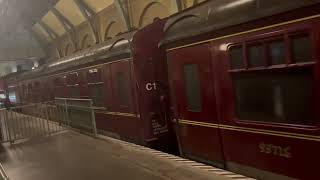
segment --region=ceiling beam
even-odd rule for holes
[[[51,10],[51,11],[57,18],[62,24],[66,32],[74,31],[75,29],[74,25],[64,16],[54,7]]]
[[[127,0],[115,0],[115,2],[116,6],[119,11],[124,22],[128,31],[132,30],[133,28],[132,21],[131,23],[129,12],[129,1]]]
[[[41,20],[38,21],[38,22],[41,27],[48,33],[52,40],[56,39],[58,36],[58,34],[57,34],[46,24]]]
[[[47,24],[46,24],[41,20],[38,21],[38,22],[40,26],[44,27],[43,28],[49,35],[52,40],[53,44],[58,51],[59,55],[59,59],[60,58],[62,57],[62,53],[61,52],[58,48],[59,47],[56,41],[54,40],[59,37],[58,36]]]
[[[184,6],[183,0],[176,0],[177,7],[178,11],[179,12],[183,10]]]
[[[56,40],[58,37],[58,36],[55,32],[54,33],[52,29],[41,20],[39,20],[38,23],[39,25],[43,27],[43,28],[49,35],[52,40],[52,45],[53,45],[55,49],[57,49],[59,57],[60,59],[62,56],[62,54],[58,47],[59,47],[59,46]]]
[[[96,24],[95,12],[82,0],[74,0],[78,7],[80,11],[85,18],[89,24],[91,30],[94,36],[95,43],[99,43],[99,39],[98,32]]]
[[[74,26],[63,14],[61,14],[54,6],[51,10],[52,13],[56,16],[58,20],[62,23],[63,27],[65,30],[69,35],[71,39],[71,41],[75,49],[78,50],[77,37],[76,38],[77,34]]]
[[[89,7],[83,0],[75,0],[75,2],[76,2],[79,7],[80,5],[79,9],[80,8],[87,13],[87,16],[91,17],[89,16],[93,17],[95,14],[94,10]]]

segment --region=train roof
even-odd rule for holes
[[[192,37],[228,27],[248,22],[270,16],[296,9],[313,5],[320,2],[320,0],[246,0],[210,0],[172,16],[168,20],[164,28],[165,34],[165,38],[159,44],[163,45],[190,37]]]
[[[134,35],[136,31],[131,31],[133,32],[130,32],[109,40],[100,44],[98,44],[90,48],[88,48],[72,55],[47,64],[46,65],[50,72],[54,72],[86,64],[93,63],[94,63],[101,60],[107,60],[112,61],[113,59],[111,58],[120,56],[123,57],[130,57],[131,55],[131,43],[133,36]]]
[[[97,61],[102,61],[106,62],[115,60],[115,58],[126,58],[131,57],[131,44],[132,38],[136,31],[133,31],[117,36],[114,38],[102,43],[86,49],[80,51],[67,57],[61,58],[43,65],[31,71],[23,72],[18,74],[7,76],[11,80],[18,80],[29,79],[39,77],[39,75],[46,75],[62,71],[83,65],[88,64],[93,64],[99,62]]]

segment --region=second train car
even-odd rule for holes
[[[166,34],[161,45],[167,49],[168,68],[173,109],[178,138],[183,156],[212,164],[243,174],[260,179],[304,179],[308,180],[320,178],[318,163],[320,159],[319,103],[320,43],[320,1],[283,0],[279,1],[268,0],[236,1],[210,1],[172,17],[167,21],[165,29]]]

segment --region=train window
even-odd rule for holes
[[[125,76],[123,72],[118,72],[116,76],[117,89],[118,97],[120,105],[123,105],[128,106],[129,102],[129,98],[128,89],[126,85],[127,82],[126,81]]]
[[[92,83],[97,82],[102,82],[102,74],[100,69],[94,68],[96,69],[90,69],[87,74],[87,78],[88,82]]]
[[[260,67],[265,65],[264,58],[264,48],[263,44],[255,44],[253,45],[249,45],[248,48],[248,62],[250,67]]]
[[[298,63],[301,62],[307,62],[312,61],[312,44],[311,39],[309,34],[302,34],[304,35],[300,35],[292,36],[292,45],[293,61]]]
[[[31,100],[32,96],[33,96],[32,85],[33,84],[28,84],[27,92],[27,96],[28,100]]]
[[[53,96],[56,97],[62,97],[66,96],[64,94],[64,90],[65,82],[64,78],[60,77],[56,77],[53,81],[54,81],[54,89]]]
[[[87,74],[88,85],[90,96],[93,102],[93,105],[99,107],[104,107],[104,92],[103,94],[104,88],[104,84],[102,80],[102,74],[100,69],[90,69]]]
[[[72,72],[74,73],[69,73],[71,74],[67,75],[67,77],[66,81],[67,79],[67,84],[70,85],[74,85],[78,84],[79,79],[78,81],[79,74],[76,72]]]
[[[242,120],[283,123],[298,124],[305,124],[309,125],[312,123],[313,115],[311,110],[312,104],[312,70],[303,68],[301,69],[296,69],[292,71],[276,72],[271,71],[256,73],[251,72],[235,74],[233,84],[234,82],[236,105],[236,117]]]
[[[72,98],[79,98],[80,96],[80,90],[78,85],[74,86],[69,86],[68,88],[69,92],[69,96]]]
[[[270,62],[268,62],[272,65],[285,64],[285,47],[284,42],[281,38],[281,40],[272,41],[267,43],[268,49],[268,57],[270,58]]]
[[[9,93],[7,94],[9,94],[9,98],[10,102],[16,103],[17,102],[16,99],[16,93],[14,89],[9,89]]]
[[[92,99],[93,103],[94,106],[99,107],[104,107],[104,103],[103,88],[103,83],[99,83],[94,84],[89,84],[89,88],[90,98]]]
[[[196,112],[201,112],[202,110],[202,106],[201,91],[199,77],[198,66],[195,64],[187,64],[185,65],[184,66],[184,74],[186,93],[187,104],[187,108],[189,111]]]
[[[22,85],[22,98],[23,102],[25,102],[27,97],[27,89],[26,85]]]
[[[243,47],[241,46],[234,46],[230,48],[230,61],[231,69],[240,69],[244,68],[243,53]]]
[[[41,95],[41,90],[40,83],[39,82],[35,82],[33,88],[33,98],[34,102],[39,102]]]

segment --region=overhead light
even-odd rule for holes
[[[33,67],[37,68],[38,66],[39,68],[39,62],[38,61],[34,61],[33,63]]]
[[[229,44],[223,44],[219,46],[219,50],[222,51],[227,51]]]

